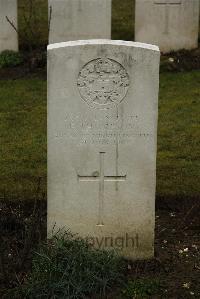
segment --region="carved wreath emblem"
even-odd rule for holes
[[[116,61],[106,58],[100,58],[91,61],[86,64],[79,73],[77,84],[81,96],[90,106],[90,107],[103,109],[106,108],[106,109],[117,105],[123,100],[126,95],[129,85],[129,77],[126,71],[122,65]]]

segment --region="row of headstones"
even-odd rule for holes
[[[135,39],[136,41],[159,45],[161,52],[168,52],[173,50],[186,49],[191,49],[197,47],[198,43],[199,7],[199,0],[136,0],[135,17]],[[50,22],[49,43],[63,42],[73,40],[111,38],[111,0],[49,0],[49,14]],[[6,49],[18,51],[18,42],[17,33],[9,23],[5,16],[7,16],[17,28],[17,0],[0,0],[0,52]]]

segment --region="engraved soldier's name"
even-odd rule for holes
[[[150,131],[146,130],[141,130],[140,122],[138,115],[130,115],[125,118],[110,116],[106,116],[102,118],[85,117],[78,115],[66,115],[63,122],[63,128],[56,131],[54,136],[57,138],[67,138],[80,144],[104,144],[129,143],[135,138],[142,137],[146,138],[154,136]]]

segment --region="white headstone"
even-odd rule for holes
[[[84,39],[90,39],[111,38],[111,0],[49,0],[49,17],[50,25],[49,40],[49,44],[54,43],[77,40]]]
[[[7,20],[6,15],[9,19],[14,25],[17,29],[17,0],[0,0],[0,52],[4,51],[5,50],[9,50],[18,51],[18,37],[17,33]]]
[[[151,43],[159,46],[160,50],[165,53],[182,49],[192,49],[198,47],[198,38],[199,16],[199,0],[136,0],[135,19],[135,40],[141,42]]]
[[[70,229],[73,233],[77,233],[98,248],[112,248],[119,249],[122,255],[133,259],[138,258],[149,258],[153,256],[156,167],[157,110],[158,102],[159,68],[159,49],[155,46],[132,42],[101,40],[92,40],[88,41],[78,41],[49,45],[48,50],[48,230],[50,234],[53,227]]]

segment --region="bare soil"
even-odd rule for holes
[[[139,261],[133,262],[127,261],[127,278],[133,280],[136,278],[142,278],[146,279],[159,278],[162,288],[162,295],[155,295],[150,298],[168,298],[172,299],[191,298],[200,298],[200,220],[199,213],[200,203],[199,198],[185,198],[173,199],[167,200],[163,198],[157,199],[156,218],[155,259],[147,261]],[[46,201],[44,200],[26,202],[22,201],[5,201],[1,200],[0,205],[1,248],[0,265],[0,295],[22,283],[27,276],[31,268],[31,259],[32,251],[40,241],[46,239]],[[109,299],[116,299],[120,291],[117,291],[117,294],[108,296]]]
[[[172,52],[161,56],[161,71],[188,71],[196,69],[200,69],[200,47],[191,51],[187,50],[183,50],[176,52]]]

